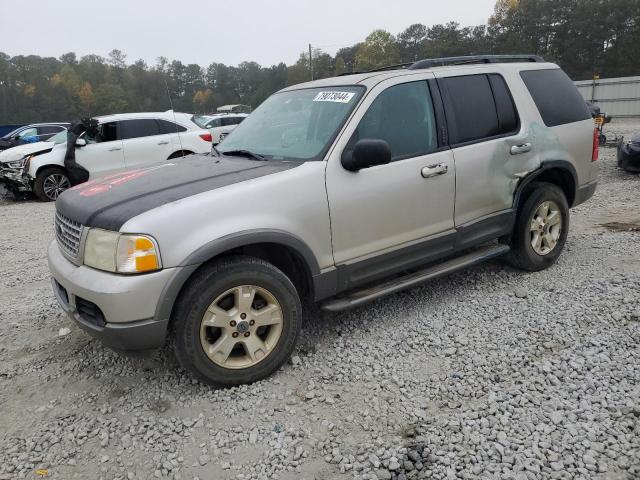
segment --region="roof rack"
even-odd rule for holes
[[[440,58],[419,60],[407,68],[413,70],[431,68],[435,66],[472,64],[479,63],[498,63],[521,62],[545,62],[539,55],[475,55],[469,56],[446,57]]]
[[[404,63],[392,65],[364,71],[346,72],[339,76],[358,74],[380,72],[401,69],[414,70],[431,68],[437,66],[485,63],[499,63],[522,62],[544,62],[544,59],[537,55],[521,54],[517,55],[474,55],[466,56],[446,57],[420,60],[415,62]]]

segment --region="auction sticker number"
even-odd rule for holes
[[[313,100],[315,102],[325,102],[348,103],[354,97],[355,93],[351,92],[327,91],[322,91],[324,92],[319,92]]]

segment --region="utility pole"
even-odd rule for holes
[[[312,55],[312,46],[313,45],[309,44],[309,59],[310,77],[312,81],[314,78],[313,66]]]

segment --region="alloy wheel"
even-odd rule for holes
[[[45,178],[43,182],[43,190],[47,198],[52,200],[56,200],[60,194],[71,186],[69,180],[67,176],[61,173],[52,173]]]
[[[530,239],[533,250],[539,255],[544,256],[550,253],[557,245],[562,232],[562,215],[559,205],[553,201],[544,201],[535,211],[531,220],[530,229],[531,239]]]
[[[283,311],[275,296],[265,289],[254,285],[241,285],[227,290],[216,298],[207,309],[201,321],[200,338],[203,350],[210,360],[221,367],[231,369],[240,369],[254,366],[266,358],[275,348],[282,333],[283,323]]]

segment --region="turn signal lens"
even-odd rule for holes
[[[139,235],[128,235],[123,234],[119,238],[116,255],[116,269],[118,273],[143,273],[157,270],[161,268],[159,253],[156,244],[150,237]]]

